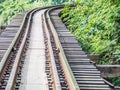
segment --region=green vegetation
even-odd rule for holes
[[[68,6],[65,7],[62,12],[63,13],[61,17],[66,24],[67,26],[74,35],[75,35],[85,51],[91,53],[100,55],[101,59],[99,63],[104,64],[119,64],[120,62],[120,1],[118,0],[78,0],[77,3],[74,8],[71,8]]]
[[[117,77],[113,78],[107,78],[108,81],[113,83],[114,85],[119,86],[120,86],[120,77]]]
[[[77,3],[76,3],[74,8],[68,7],[70,6],[65,6],[62,12],[61,19],[62,17],[63,21],[72,33],[75,35],[85,52],[95,54],[99,54],[100,56],[99,64],[120,64],[120,0],[77,0]],[[120,86],[120,79],[114,83],[113,81],[116,79],[110,79],[115,85],[119,85]]]
[[[68,1],[62,0],[0,0],[0,26],[4,26],[8,24],[12,19],[14,17],[20,13],[24,11],[30,10],[37,7],[49,6],[52,5],[61,4],[67,2],[72,2],[72,0],[66,0]]]

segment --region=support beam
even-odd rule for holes
[[[120,87],[115,87],[115,90],[120,90]]]
[[[109,77],[119,77],[120,75],[120,65],[96,65],[96,66],[101,73],[101,76],[106,78]]]

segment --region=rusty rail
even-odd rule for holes
[[[7,61],[11,54],[12,49],[14,48],[20,37],[21,35],[20,34],[23,30],[25,24],[26,26],[26,19],[27,21],[27,28],[25,30],[25,34],[19,49],[17,54],[15,58],[15,61],[12,68],[13,68],[11,72],[13,74],[10,74],[10,79],[9,77],[8,83],[6,87],[6,90],[13,90],[13,87],[15,83],[16,75],[18,68],[18,64],[19,66],[20,59],[23,49],[25,45],[26,40],[28,33],[28,32],[30,28],[30,24],[32,16],[34,13],[40,10],[50,8],[55,6],[47,6],[49,7],[37,8],[32,10],[26,13],[22,23],[19,29],[19,30],[16,35],[8,49],[5,54],[0,63],[0,76],[2,76],[2,73],[4,70],[8,61]],[[61,87],[59,83],[59,80],[57,80],[56,84],[58,84],[56,90],[61,90]],[[55,67],[54,64],[53,67]],[[56,79],[56,78],[57,77],[53,78]]]
[[[68,86],[70,90],[80,90],[80,89],[73,74],[68,62],[64,52],[62,46],[60,42],[56,31],[52,23],[49,15],[51,10],[52,10],[54,9],[50,9],[47,13],[48,22],[50,26],[51,30],[52,33],[56,44],[56,46],[59,50],[59,54],[58,52],[60,60],[60,61],[63,68],[65,74],[65,78],[67,79]]]
[[[0,63],[0,77],[1,75],[1,74],[5,66],[5,62],[6,63],[8,58],[9,58],[11,52],[14,47],[16,42],[19,37],[24,25],[26,17],[27,17],[27,14],[26,14],[20,27],[16,35],[8,49],[5,54]]]
[[[31,22],[32,15],[34,13],[35,10],[33,10],[27,13],[25,18],[29,15],[29,18],[28,19],[27,27],[25,31],[25,34],[21,44],[19,48],[18,52],[15,59],[15,61],[13,66],[13,68],[11,72],[12,74],[10,76],[9,80],[8,80],[8,83],[6,87],[6,90],[13,90],[14,87],[13,87],[14,86],[14,83],[16,78],[16,74],[18,69],[18,66],[20,61],[20,58],[26,42],[26,39],[30,28],[30,22]],[[30,14],[30,15],[29,14]]]
[[[50,56],[51,64],[53,65],[51,65],[53,73],[51,74],[53,74],[54,84],[53,82],[54,86],[53,84],[54,90],[61,90],[61,87],[58,75],[55,63],[55,59],[53,53],[52,47],[50,39],[50,35],[48,31],[46,20],[47,19],[44,14],[43,17],[44,23],[43,21],[44,25],[44,29],[47,36],[48,44],[48,48]],[[45,13],[46,15],[46,12]]]

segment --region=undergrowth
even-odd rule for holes
[[[71,32],[73,33],[79,42],[83,49],[86,53],[97,54],[99,54],[100,57],[99,64],[120,64],[120,1],[118,0],[77,0],[75,7],[73,7],[65,6],[63,10],[62,9],[61,17],[63,21]],[[119,80],[115,81],[113,81],[117,79],[110,79],[113,84],[120,86],[120,77]]]
[[[82,46],[82,47],[84,50],[84,51],[95,54],[99,54],[101,58],[100,62],[98,63],[103,64],[119,64],[120,62],[120,4],[119,0],[77,0],[77,3],[74,8],[68,7],[70,6],[65,6],[63,10],[62,11],[62,15],[61,17],[69,29],[76,37]]]
[[[9,24],[9,23],[13,18],[14,17],[18,15],[19,13],[33,9],[39,7],[49,6],[54,5],[66,3],[72,3],[73,0],[67,0],[69,1],[61,0],[0,0],[0,26],[5,26]]]

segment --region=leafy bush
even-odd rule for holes
[[[10,1],[12,0],[8,1],[4,1],[4,2],[0,4],[0,26],[5,25],[7,25],[10,21],[11,19],[12,21],[12,18],[21,12],[22,12],[30,8],[30,6],[28,3],[31,3],[27,1],[26,0],[23,4],[22,2],[18,2],[18,0],[14,1]],[[26,6],[27,6],[29,7],[27,8]],[[29,5],[25,5],[27,4],[28,4]]]
[[[67,6],[66,5],[62,11],[61,19],[62,17],[63,21],[69,29],[76,37],[84,50],[84,51],[95,54],[99,54],[100,56],[99,64],[120,64],[120,0],[77,0],[77,2],[73,8]],[[120,86],[120,77],[116,77],[118,78],[111,78],[107,79],[115,85]]]
[[[119,86],[120,86],[120,82],[119,84],[120,80],[120,77],[116,77],[114,78],[107,78],[108,81],[113,83],[114,85]]]
[[[32,9],[38,7],[48,6],[52,5],[61,4],[67,1],[63,0],[60,0],[62,1],[58,0],[57,1],[55,0],[36,0],[38,1],[34,0],[0,0],[0,26],[3,26],[4,24],[4,26],[8,24],[12,19],[14,17],[20,13],[24,11]],[[71,1],[72,3],[72,0]]]
[[[74,8],[68,7],[70,6],[65,6],[63,10],[62,11],[62,15],[61,17],[69,29],[76,37],[80,43],[84,50],[84,51],[89,52],[95,54],[99,54],[101,58],[100,62],[98,63],[107,64],[119,64],[119,62],[116,62],[120,60],[120,1],[118,0],[77,0],[77,3]]]

